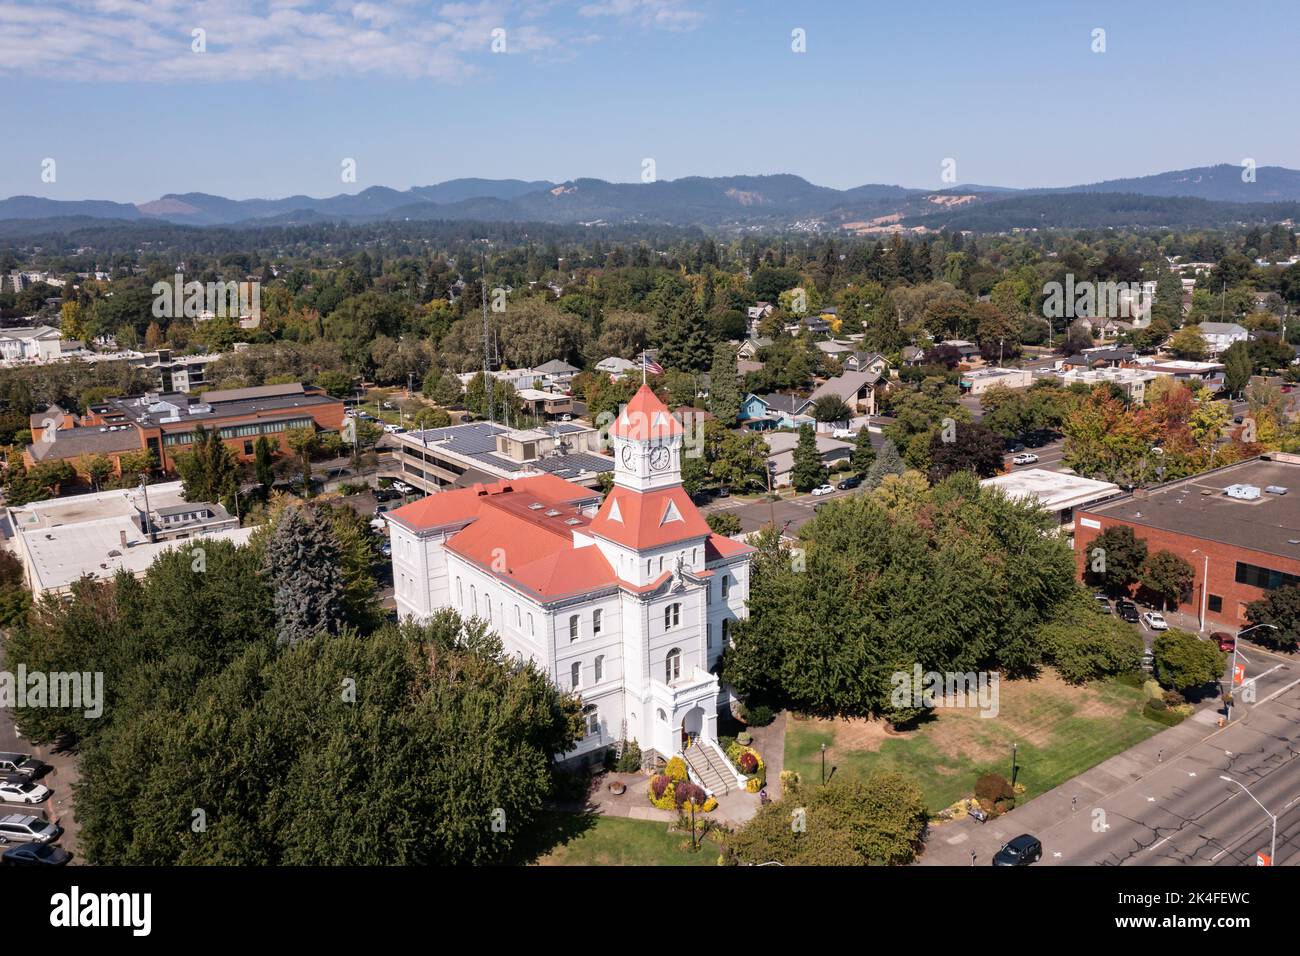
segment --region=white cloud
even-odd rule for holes
[[[618,0],[577,6],[578,20],[573,17],[574,5],[542,0],[513,4],[499,0],[441,3],[424,0],[202,0],[54,0],[40,3],[0,0],[0,73],[85,82],[235,81],[268,78],[310,79],[365,74],[458,81],[485,70],[494,28],[506,28],[508,53],[528,56],[541,63],[560,61],[591,42],[591,33],[581,28],[581,17],[611,17],[670,30],[693,26],[700,16],[680,0]],[[206,31],[206,53],[191,50],[193,30]]]

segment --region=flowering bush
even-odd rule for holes
[[[758,757],[752,752],[746,751],[741,754],[738,766],[742,773],[749,774],[755,773],[758,768]]]
[[[675,800],[677,808],[689,811],[693,805],[697,810],[702,808],[707,796],[704,788],[694,783],[688,781],[677,784],[675,788]]]
[[[654,807],[665,810],[681,810],[688,813],[693,809],[698,813],[702,812],[707,813],[717,808],[717,801],[706,793],[704,788],[688,780],[676,781],[664,773],[651,778],[648,797]]]
[[[680,757],[675,756],[669,760],[665,769],[665,774],[674,781],[684,781],[688,779],[687,767],[685,761]]]
[[[671,789],[673,781],[667,775],[657,775],[651,779],[650,786],[652,797],[652,801],[662,799]]]
[[[738,770],[748,778],[745,785],[748,792],[757,792],[765,787],[766,781],[765,764],[760,754],[753,748],[735,742],[727,748],[727,757]]]

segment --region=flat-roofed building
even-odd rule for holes
[[[7,509],[12,536],[8,544],[23,563],[25,579],[34,596],[66,593],[72,584],[83,576],[107,580],[122,570],[141,576],[159,555],[170,548],[192,546],[196,541],[225,540],[238,545],[246,544],[254,529],[245,528],[218,503],[184,501],[181,481],[45,500]]]
[[[1032,501],[1054,516],[1063,532],[1069,534],[1074,532],[1074,516],[1077,509],[1093,505],[1121,494],[1119,486],[1113,483],[1096,480],[1073,474],[1049,471],[1045,469],[1031,468],[1017,470],[980,481],[982,487],[998,490],[1013,500]]]
[[[1135,406],[1144,404],[1146,387],[1156,376],[1154,372],[1144,369],[1116,367],[1091,368],[1073,368],[1061,374],[1062,383],[1067,386],[1077,383],[1089,385],[1112,384],[1119,388],[1129,403]]]
[[[960,373],[959,384],[963,392],[977,396],[982,394],[991,388],[999,386],[1010,388],[1026,388],[1033,384],[1033,371],[1026,369],[1000,368],[981,368]]]
[[[1151,551],[1169,550],[1186,560],[1195,572],[1193,587],[1180,599],[1177,610],[1191,617],[1204,617],[1208,626],[1235,629],[1247,624],[1246,605],[1280,586],[1300,583],[1300,456],[1274,452],[1150,489],[1141,489],[1100,504],[1076,509],[1075,551],[1081,575],[1087,567],[1091,542],[1102,532],[1116,526],[1129,526]]]

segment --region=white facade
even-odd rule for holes
[[[667,757],[681,750],[685,733],[716,742],[718,707],[725,699],[714,670],[733,622],[747,615],[750,548],[712,534],[680,487],[681,427],[675,434],[643,439],[613,436],[616,486],[602,505],[598,493],[551,478],[509,481],[430,496],[428,508],[446,506],[435,518],[421,519],[421,501],[388,514],[398,617],[421,619],[444,607],[488,622],[510,654],[535,662],[559,688],[580,695],[587,715],[587,735],[566,758],[593,753],[626,738]],[[546,553],[538,562],[554,569],[548,588],[538,586],[529,565],[515,566],[519,552]],[[463,546],[456,537],[477,521],[492,522],[494,538]],[[572,490],[561,505],[554,496],[564,485]],[[586,581],[576,593],[569,582]]]

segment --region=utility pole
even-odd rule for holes
[[[481,249],[480,256],[481,290],[483,332],[484,348],[484,384],[489,422],[495,420],[495,411],[493,393],[493,381],[491,373],[491,341],[489,323],[486,280],[485,254]]]

